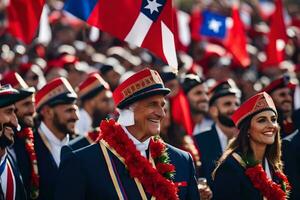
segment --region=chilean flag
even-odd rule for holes
[[[214,41],[219,41],[216,43],[222,43],[233,56],[234,60],[242,67],[246,67],[250,65],[250,59],[248,54],[246,50],[247,38],[244,26],[240,18],[239,12],[237,3],[232,6],[232,17],[228,17],[217,13],[206,10],[198,14],[202,17],[197,17],[192,24],[194,30],[192,32],[193,38],[197,40],[204,38],[202,37],[206,37]],[[193,16],[195,17],[195,13]]]
[[[177,68],[177,61],[173,30],[172,11],[172,0],[94,0],[67,0],[65,3],[64,9],[74,15],[92,25],[121,39],[137,46],[147,48],[165,61],[171,66]]]

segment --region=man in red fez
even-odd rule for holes
[[[278,112],[278,121],[280,125],[281,129],[281,136],[284,137],[290,134],[295,131],[294,125],[292,120],[293,106],[293,96],[292,91],[290,87],[290,79],[288,76],[284,76],[271,82],[268,86],[263,89],[263,91],[267,92],[272,98],[275,104],[276,108]]]
[[[78,109],[76,104],[77,96],[69,82],[64,78],[55,78],[38,91],[37,92],[35,98],[35,105],[40,123],[37,127],[37,129],[34,133],[34,142],[38,166],[39,176],[39,200],[53,200],[55,186],[58,174],[58,169],[61,159],[61,148],[69,143],[70,138],[75,132],[75,124],[78,119],[77,112]]]
[[[114,110],[114,106],[112,97],[112,93],[110,89],[108,84],[104,81],[98,73],[92,73],[81,83],[77,89],[77,93],[80,100],[81,109],[79,111],[79,119],[76,124],[77,133],[82,136],[71,141],[69,145],[73,150],[81,148],[95,142],[99,135],[99,126],[100,122],[108,117]]]
[[[18,166],[13,156],[9,151],[9,147],[14,144],[14,129],[16,129],[18,125],[18,121],[15,114],[15,109],[14,103],[18,101],[22,98],[17,90],[13,89],[9,84],[5,86],[0,86],[0,199],[12,200],[14,199],[23,200],[27,199],[25,190]]]
[[[36,155],[34,147],[34,141],[32,128],[34,128],[34,118],[35,114],[34,99],[35,88],[29,87],[18,73],[14,72],[9,73],[5,74],[0,83],[6,84],[10,84],[19,92],[20,100],[15,103],[15,113],[17,117],[19,125],[19,129],[14,129],[15,134],[13,148],[10,149],[11,152],[18,164],[27,193],[28,198],[37,198],[39,189],[38,184],[39,179],[38,178],[39,174],[38,173],[36,159]]]
[[[162,120],[165,116],[164,105],[165,107],[165,96],[171,91],[165,87],[157,71],[146,69],[134,74],[119,85],[114,91],[113,96],[115,103],[119,110],[120,115],[117,122],[111,119],[102,121],[100,126],[101,132],[101,137],[98,143],[94,144],[82,149],[68,153],[60,166],[60,175],[56,189],[56,194],[54,199],[90,200],[103,199],[149,199],[153,198],[160,199],[188,199],[190,200],[199,199],[199,193],[197,187],[195,176],[195,172],[191,156],[187,153],[164,143],[158,136],[160,132],[160,125]]]

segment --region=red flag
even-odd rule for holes
[[[268,37],[268,44],[266,50],[267,60],[265,64],[269,66],[270,65],[276,65],[278,64],[285,59],[285,48],[287,41],[286,27],[284,22],[283,11],[282,0],[276,0],[275,3],[276,8],[275,11],[271,17],[270,26],[270,31]]]
[[[37,28],[39,25],[39,21],[45,1],[46,0],[10,0],[10,2],[7,8],[8,24],[8,32],[13,36],[17,38],[27,44],[31,43],[32,40],[36,34]]]
[[[173,10],[174,28],[174,33],[176,48],[177,51],[182,51],[187,52],[189,46],[191,41],[191,34],[189,25],[190,21],[190,16],[189,14],[175,8]]]
[[[183,91],[184,90],[180,90],[176,96],[170,99],[171,108],[172,108],[171,112],[173,119],[175,123],[183,126],[187,134],[192,136],[194,127],[194,123],[193,123],[189,105],[188,100],[186,96]]]
[[[232,18],[233,24],[229,31],[228,32],[228,36],[224,42],[224,44],[227,48],[232,54],[234,58],[241,66],[246,67],[250,65],[250,59],[246,49],[247,40],[245,31],[244,26],[240,18],[238,7],[235,3],[232,8]]]
[[[67,0],[65,3],[64,9],[85,21],[91,25],[98,27],[98,28],[111,34],[118,38],[134,45],[146,48],[160,57],[171,66],[177,68],[177,62],[174,36],[172,10],[172,0],[151,0],[153,1],[145,0],[96,0]]]

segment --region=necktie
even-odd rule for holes
[[[8,161],[7,164],[7,185],[6,196],[6,200],[13,200],[14,198],[14,188],[13,177],[13,173],[10,165]]]

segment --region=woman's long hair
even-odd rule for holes
[[[213,179],[218,168],[230,154],[237,150],[241,155],[243,157],[253,157],[253,151],[250,145],[250,143],[248,131],[250,128],[251,120],[254,115],[251,115],[242,121],[239,127],[239,132],[238,136],[230,141],[227,148],[219,160],[218,159],[217,165],[215,169],[212,174]],[[275,136],[275,140],[273,144],[267,145],[266,151],[265,153],[265,157],[273,168],[275,170],[277,170],[282,171],[281,150],[281,146],[280,131],[278,128],[278,131]]]

